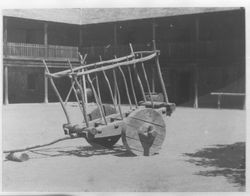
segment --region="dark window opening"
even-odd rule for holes
[[[33,74],[28,74],[27,77],[27,89],[30,90],[35,90],[36,88],[37,79],[37,75],[32,73]]]

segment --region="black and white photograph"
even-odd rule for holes
[[[246,6],[163,6],[151,7],[141,6],[115,7],[61,7],[2,9],[2,156],[2,191],[6,193],[53,192],[66,194],[74,192],[224,192],[246,192],[246,110]]]

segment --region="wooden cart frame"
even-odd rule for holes
[[[64,112],[67,122],[63,126],[64,133],[69,137],[54,141],[48,144],[40,145],[23,149],[8,151],[4,152],[9,153],[19,152],[52,144],[58,141],[83,137],[92,145],[102,145],[105,147],[112,147],[122,135],[122,141],[129,151],[137,155],[151,155],[159,152],[161,146],[165,136],[165,123],[162,117],[164,113],[170,117],[175,108],[175,103],[170,103],[168,97],[159,62],[160,51],[156,49],[155,43],[153,40],[153,50],[149,51],[134,51],[130,43],[130,54],[125,56],[103,61],[100,56],[100,62],[86,64],[87,53],[83,56],[79,54],[81,65],[73,68],[72,63],[68,60],[69,69],[62,71],[51,73],[45,60],[42,61],[46,69],[46,75],[49,79]],[[72,123],[71,117],[67,109],[68,97],[73,93],[76,99],[78,107],[82,115],[82,121],[76,124]],[[63,100],[54,80],[64,77],[70,78],[71,84],[65,100]],[[102,74],[108,87],[108,91],[112,100],[112,104],[103,104],[98,75]],[[124,87],[129,105],[129,109],[124,110],[121,104],[120,88],[117,82],[117,73],[119,72],[123,81]],[[88,104],[86,98],[86,84],[84,80],[88,82],[95,99],[96,108],[93,112],[89,113],[87,111]],[[161,94],[164,99],[155,101],[155,78],[158,79],[161,89]],[[153,69],[153,78],[150,83],[145,67],[148,61]],[[136,93],[135,84],[139,86],[140,91]],[[139,75],[138,68],[142,71],[144,78]],[[107,72],[112,73],[112,78],[107,76]],[[143,100],[139,100],[139,93]],[[128,73],[126,76],[124,70]]]

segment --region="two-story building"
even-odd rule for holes
[[[45,75],[45,69],[41,60],[46,59],[52,72],[68,68],[67,59],[71,61],[74,67],[80,65],[78,53],[88,54],[87,63],[99,60],[101,54],[102,60],[129,54],[129,48],[128,44],[132,43],[135,49],[152,49],[152,40],[156,41],[157,48],[161,50],[160,63],[170,100],[180,105],[200,107],[217,107],[217,97],[212,95],[211,92],[245,93],[245,13],[244,8],[107,8],[77,9],[41,9],[3,10],[3,47],[4,103],[45,102],[52,102],[57,101]],[[224,107],[242,107],[244,103],[244,96],[228,96],[222,99]],[[65,98],[67,93],[64,89],[70,85],[68,79],[62,79],[55,81]],[[103,89],[103,101],[109,102]],[[156,82],[156,92],[158,87]]]

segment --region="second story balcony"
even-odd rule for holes
[[[17,43],[8,42],[4,46],[4,58],[15,59],[26,59],[39,60],[44,59],[54,61],[65,61],[69,59],[71,61],[79,62],[79,51],[82,55],[87,54],[87,62],[92,62],[100,60],[100,56],[104,59],[113,59],[115,54],[118,57],[127,55],[131,52],[128,44],[126,45],[119,45],[115,47],[111,45],[105,46],[100,46],[82,47],[80,48],[71,46],[51,45],[46,46],[41,44],[37,44]],[[245,48],[243,40],[228,40],[224,41],[200,41],[199,43],[191,42],[171,43],[157,42],[157,48],[162,52],[160,57],[168,62],[182,61],[186,62],[190,62],[196,60],[211,60],[226,59],[230,60],[233,59],[244,58],[245,52]],[[148,43],[143,44],[133,44],[134,51],[143,50],[152,50],[152,45]]]
[[[68,59],[72,61],[79,61],[78,51],[78,47],[66,46],[53,45],[49,45],[46,47],[45,45],[37,44],[17,43],[8,42],[4,47],[4,58],[21,59],[28,59],[39,60],[44,59],[58,61],[64,61]]]

